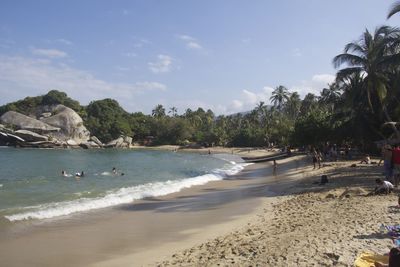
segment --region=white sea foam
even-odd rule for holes
[[[162,196],[181,191],[183,189],[198,185],[202,185],[212,181],[222,180],[228,176],[239,173],[243,168],[250,164],[235,164],[230,165],[225,168],[215,170],[210,173],[195,177],[177,180],[170,180],[163,182],[157,182],[144,184],[131,187],[127,187],[112,191],[108,191],[105,196],[96,198],[81,198],[71,201],[53,203],[37,206],[31,210],[24,212],[11,215],[5,216],[9,221],[18,221],[32,219],[45,219],[68,215],[75,213],[104,208],[131,202],[148,197],[155,197]]]

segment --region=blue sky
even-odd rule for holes
[[[400,14],[386,20],[387,11],[394,1],[370,0],[338,0],[332,1],[310,0],[253,1],[215,0],[190,1],[186,0],[78,1],[36,1],[0,0],[0,105],[26,97],[43,94],[52,89],[63,91],[86,106],[91,100],[114,98],[129,112],[141,111],[147,114],[159,103],[168,109],[173,106],[178,108],[178,113],[183,113],[186,108],[210,108],[217,114],[228,114],[252,109],[260,100],[268,103],[271,92],[277,85],[284,85],[291,91],[298,91],[302,97],[308,92],[317,93],[333,80],[335,72],[331,62],[333,57],[341,52],[347,43],[358,39],[366,28],[372,31],[381,24],[400,26]]]

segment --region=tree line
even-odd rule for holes
[[[154,145],[171,144],[181,145],[191,143],[210,145],[249,147],[259,147],[271,144],[299,146],[320,144],[328,141],[339,144],[346,142],[372,149],[374,141],[391,137],[400,138],[395,122],[400,119],[400,30],[396,27],[380,26],[372,31],[366,29],[356,41],[346,44],[342,53],[334,57],[332,63],[338,70],[335,81],[322,89],[319,95],[308,93],[302,100],[296,91],[291,92],[282,84],[275,88],[270,98],[272,106],[260,101],[251,111],[229,115],[215,115],[213,111],[200,108],[193,110],[188,108],[179,115],[176,107],[167,108],[162,105],[155,106],[151,114],[147,115],[141,112],[127,113],[116,100],[108,99],[93,101],[88,106],[82,106],[63,92],[53,90],[43,96],[29,97],[0,107],[0,115],[9,110],[13,110],[28,114],[32,113],[38,105],[49,104],[63,104],[77,111],[83,119],[86,127],[104,143],[123,135],[131,136],[138,141],[143,140],[150,136],[154,137]],[[395,3],[390,10],[388,18],[400,11],[400,3]]]

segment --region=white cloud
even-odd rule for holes
[[[302,54],[299,48],[296,48],[292,50],[292,56],[295,57],[301,57],[302,55]]]
[[[200,50],[203,49],[201,45],[195,42],[192,41],[187,43],[187,47],[190,49],[196,49]]]
[[[269,98],[271,97],[271,94],[274,89],[272,87],[266,86],[259,91],[260,92],[255,92],[248,90],[242,90],[240,99],[236,99],[232,101],[230,105],[226,108],[226,112],[229,113],[234,113],[244,111],[248,111],[254,109],[257,104],[262,101],[263,102],[268,105],[270,102]]]
[[[70,46],[74,45],[73,44],[73,42],[69,40],[63,38],[60,38],[56,39],[48,39],[42,40],[46,43],[51,44],[60,44]]]
[[[15,41],[14,41],[10,39],[0,39],[0,48],[8,49],[9,48],[13,47],[15,45]]]
[[[139,82],[135,84],[136,89],[140,91],[155,91],[157,90],[162,91],[166,91],[167,89],[167,88],[164,84],[156,82]]]
[[[50,58],[64,58],[68,56],[69,55],[65,52],[60,50],[54,49],[41,49],[32,47],[31,50],[31,51],[33,55],[45,57]]]
[[[133,52],[126,52],[121,55],[131,58],[136,57],[137,57],[137,54]]]
[[[55,42],[56,42],[66,45],[70,46],[73,45],[73,42],[69,40],[61,38],[60,39],[56,39]]]
[[[155,62],[149,62],[148,65],[150,70],[155,73],[165,73],[171,71],[172,67],[173,58],[167,55],[163,55],[159,54],[157,58],[159,59]]]
[[[312,81],[316,83],[320,83],[325,85],[329,83],[331,83],[335,80],[335,76],[330,74],[317,74],[312,77]]]
[[[150,44],[152,44],[152,42],[144,38],[141,38],[133,37],[134,42],[133,45],[134,48],[141,48]]]
[[[119,66],[115,66],[114,68],[119,71],[124,72],[130,71],[130,68],[126,67]]]
[[[149,91],[164,91],[168,88],[163,84],[156,82],[149,81],[137,82],[132,84],[124,83],[112,83],[98,78],[86,71],[73,68],[65,64],[56,64],[48,60],[32,58],[0,56],[0,95],[5,95],[6,92],[4,88],[13,88],[13,97],[23,98],[28,95],[32,96],[45,93],[52,89],[57,89],[65,92],[71,97],[80,101],[85,104],[92,100],[107,98],[113,98],[119,101],[124,107],[131,107],[135,100],[135,95]],[[1,101],[11,101],[11,99],[5,99],[2,97]]]
[[[312,93],[318,95],[321,91],[322,89],[327,87],[329,83],[330,83],[334,82],[335,78],[335,76],[331,74],[317,74],[312,76],[310,80],[305,80],[301,81],[298,85],[295,85],[290,88],[290,91],[297,91],[301,97],[303,97],[308,93]]]
[[[200,44],[196,39],[197,38],[192,37],[188,35],[178,35],[178,38],[185,42],[186,46],[186,48],[193,50],[203,50],[203,48]]]

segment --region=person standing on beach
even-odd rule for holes
[[[311,151],[313,165],[313,169],[317,168],[316,167],[317,159],[317,154],[315,149],[313,147]]]
[[[395,148],[392,151],[392,159],[394,170],[393,176],[394,178],[394,186],[397,187],[398,187],[400,172],[400,147],[398,143]]]
[[[277,174],[277,164],[276,160],[273,160],[273,175],[276,176]]]
[[[313,148],[312,151],[312,157],[314,169],[316,168],[316,163],[318,163],[320,169],[321,167],[321,155],[318,149]]]
[[[382,157],[384,169],[385,176],[385,180],[390,181],[392,180],[393,173],[392,154],[392,149],[390,145],[384,145],[382,149]]]

